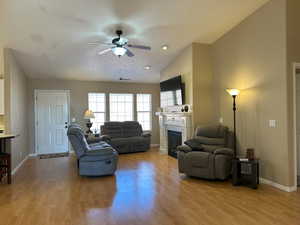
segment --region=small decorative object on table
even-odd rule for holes
[[[86,124],[86,125],[88,129],[86,132],[87,135],[94,133],[92,132],[91,129],[93,122],[92,124],[91,119],[94,119],[95,117],[94,113],[90,110],[86,110],[86,112],[84,114],[84,119],[88,121]]]
[[[234,186],[243,185],[248,186],[254,189],[257,189],[259,182],[259,160],[257,159],[250,160],[247,158],[237,158],[233,160],[233,166],[232,183]]]

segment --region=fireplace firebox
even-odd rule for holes
[[[168,155],[173,156],[171,157],[177,158],[177,146],[183,145],[182,144],[182,133],[180,132],[168,130]]]

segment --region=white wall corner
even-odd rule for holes
[[[297,191],[297,186],[288,186],[282,185],[278,183],[268,180],[264,178],[260,177],[260,183],[269,185],[281,190],[287,192],[292,192]]]

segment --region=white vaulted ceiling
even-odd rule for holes
[[[117,81],[119,77],[131,78],[135,82],[158,82],[160,70],[162,69],[188,45],[193,42],[212,43],[269,0],[135,0],[0,0],[0,42],[3,46],[14,49],[15,55],[28,76],[34,78],[51,78],[85,80],[104,80]],[[136,56],[132,58],[124,57],[119,58],[110,53],[100,56],[96,54],[107,46],[88,46],[89,42],[97,41],[110,42],[117,28],[123,28],[124,36],[133,43],[152,46],[152,50],[149,52],[136,49],[132,49]],[[164,43],[170,46],[169,51],[164,51],[160,48]],[[145,70],[144,65],[151,65],[151,70]]]

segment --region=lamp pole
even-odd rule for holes
[[[236,140],[236,95],[231,96],[233,97],[233,105],[234,121],[234,158],[236,158],[237,147]]]

